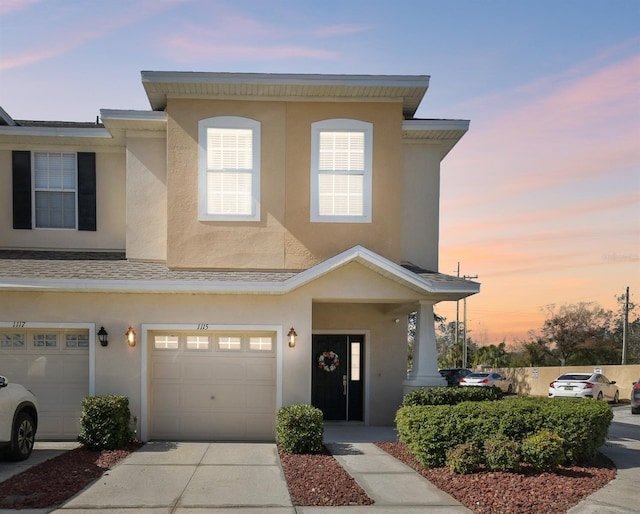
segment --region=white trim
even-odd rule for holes
[[[95,347],[96,323],[78,323],[56,322],[42,322],[20,321],[14,321],[8,322],[0,321],[0,328],[6,328],[18,330],[25,329],[87,329],[89,333],[89,396],[95,396],[95,364],[96,356]]]
[[[419,119],[417,120],[404,120],[402,123],[402,130],[409,131],[421,131],[425,130],[434,131],[449,131],[453,130],[462,131],[468,131],[470,123],[469,120],[441,119]]]
[[[261,204],[260,200],[261,152],[261,125],[259,121],[244,117],[234,116],[218,116],[200,120],[198,124],[198,220],[203,221],[260,221],[260,212]],[[219,214],[211,214],[207,212],[207,177],[208,171],[207,160],[208,155],[207,130],[210,128],[248,129],[252,131],[251,207],[251,213],[247,215]]]
[[[107,120],[130,121],[144,121],[163,122],[167,122],[168,116],[166,112],[135,110],[122,110],[100,109],[100,116],[103,121]]]
[[[370,423],[370,401],[371,397],[370,392],[370,386],[371,378],[370,373],[371,341],[370,330],[368,329],[359,330],[355,329],[344,329],[336,328],[331,330],[325,329],[312,331],[312,339],[314,335],[332,334],[341,335],[364,335],[364,341],[365,353],[364,357],[365,367],[364,379],[365,381],[363,405],[364,411],[364,424],[368,426]],[[313,383],[311,383],[309,387],[313,388]]]
[[[310,202],[310,222],[339,223],[370,223],[372,219],[372,211],[373,153],[373,123],[352,119],[335,118],[323,120],[312,123],[311,128]],[[320,173],[319,167],[320,151],[320,133],[333,131],[340,132],[364,132],[364,167],[362,171],[363,179],[363,215],[320,215],[319,208],[319,186],[318,181]]]
[[[198,331],[201,325],[196,323],[184,324],[152,324],[142,323],[140,329],[141,335],[140,339],[141,355],[141,385],[140,426],[140,436],[142,441],[148,441],[149,433],[149,392],[148,373],[149,345],[148,332],[153,331],[169,330],[174,331]],[[230,325],[209,323],[206,331],[231,331],[254,332],[276,332],[276,411],[274,417],[282,406],[283,392],[283,341],[284,325],[240,325],[236,324]]]
[[[64,127],[34,127],[12,126],[0,126],[0,136],[16,136],[27,137],[31,136],[44,137],[73,138],[87,138],[112,139],[112,135],[106,128],[98,127],[94,128]]]

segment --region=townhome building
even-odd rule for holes
[[[417,119],[414,115],[430,84],[428,76],[266,74],[142,71],[141,77],[150,110],[102,109],[95,123],[16,120],[0,108],[0,374],[33,389],[41,403],[39,438],[74,439],[78,434],[82,398],[91,395],[123,394],[129,398],[133,424],[141,440],[274,440],[277,409],[297,402],[318,406],[327,421],[391,426],[404,393],[413,388],[447,384],[438,373],[433,306],[440,302],[454,302],[479,292],[480,284],[438,272],[440,163],[469,129],[467,120]],[[412,369],[407,373],[407,318],[416,311],[418,319]]]

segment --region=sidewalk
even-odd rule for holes
[[[380,449],[373,442],[397,440],[395,430],[390,427],[370,427],[348,424],[326,424],[324,441],[336,458],[375,502],[372,506],[326,507],[294,507],[291,502],[274,443],[150,442],[124,460],[98,480],[53,512],[62,514],[134,512],[144,514],[197,514],[205,512],[224,514],[235,512],[246,514],[320,514],[337,513],[360,514],[373,513],[410,514],[422,512],[447,514],[472,512],[450,496],[438,489],[417,473]],[[640,416],[634,416],[617,407],[607,444],[601,448],[616,464],[619,472],[614,480],[570,510],[568,514],[628,514],[640,512],[640,504],[637,500],[640,487]],[[53,509],[19,510],[0,510],[0,514],[47,514]],[[59,447],[47,451],[63,451]]]

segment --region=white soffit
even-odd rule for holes
[[[168,98],[215,98],[226,99],[239,98],[259,100],[277,100],[300,101],[312,99],[316,101],[402,101],[404,116],[412,118],[428,88],[430,76],[424,75],[345,75],[289,74],[230,73],[185,72],[141,71],[142,82],[153,110],[165,110]]]

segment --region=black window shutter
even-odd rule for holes
[[[78,230],[87,231],[96,231],[96,158],[95,153],[87,152],[79,152],[77,155],[78,183]]]
[[[31,205],[31,151],[12,151],[12,176],[13,198],[13,229],[31,229],[32,225],[31,216],[32,212]]]

